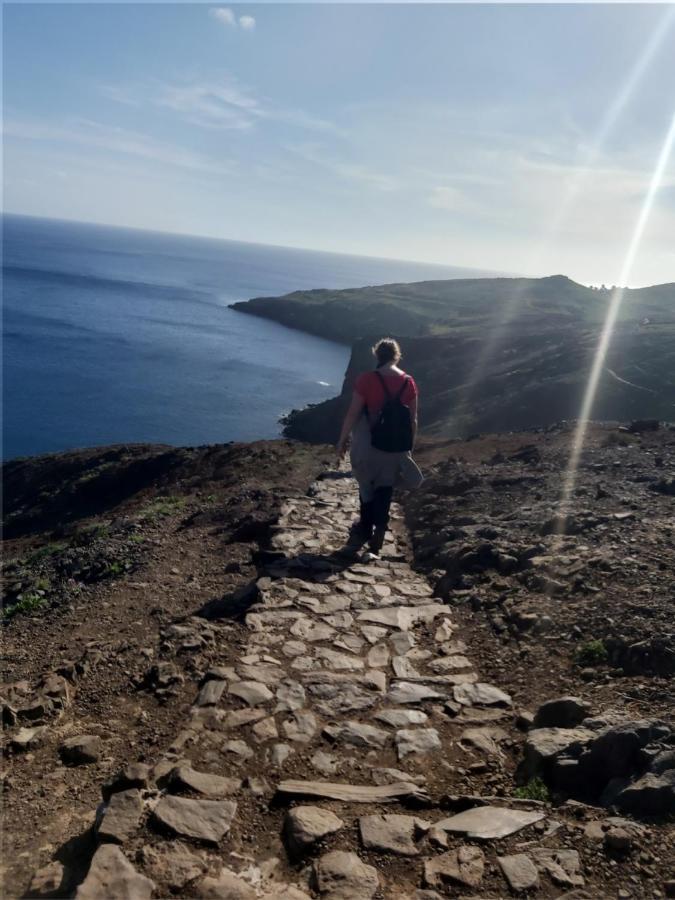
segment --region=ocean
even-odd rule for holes
[[[154,442],[181,445],[274,438],[281,433],[279,419],[290,410],[331,397],[340,390],[350,348],[231,310],[228,304],[253,297],[276,295],[299,289],[356,287],[368,284],[467,276],[467,271],[437,266],[42,219],[5,215],[3,219],[3,458],[125,442]]]

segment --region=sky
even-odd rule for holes
[[[3,5],[3,91],[4,210],[11,212],[317,249],[434,262],[536,276],[562,273],[583,283],[615,284],[675,112],[675,6],[662,5],[190,4],[23,4]],[[628,280],[632,286],[675,281],[675,159],[669,157]]]

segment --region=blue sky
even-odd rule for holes
[[[12,4],[4,6],[4,136],[5,210],[15,212],[354,253],[423,260],[537,275],[563,272],[584,283],[615,282],[675,108],[675,7],[660,5],[262,5]],[[634,285],[675,280],[675,162],[670,159],[629,281]]]

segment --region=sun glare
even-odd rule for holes
[[[613,291],[595,353],[573,438],[572,447],[564,478],[561,502],[561,522],[574,491],[579,463],[605,360],[625,291],[642,239],[648,221],[675,141],[675,113],[661,148],[657,161],[623,260],[622,267],[616,282],[619,287]]]

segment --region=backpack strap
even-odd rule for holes
[[[381,373],[377,368],[375,373],[378,377],[382,385],[385,395],[385,399],[391,399],[391,395],[387,386],[386,382]]]
[[[410,380],[410,376],[406,375],[405,376],[403,383],[397,395],[396,399],[400,401],[405,390]]]
[[[380,371],[376,368],[375,373],[378,377],[384,389],[386,399],[391,400],[392,396]],[[402,385],[394,399],[401,401],[400,400],[410,380],[410,376],[406,374]]]

